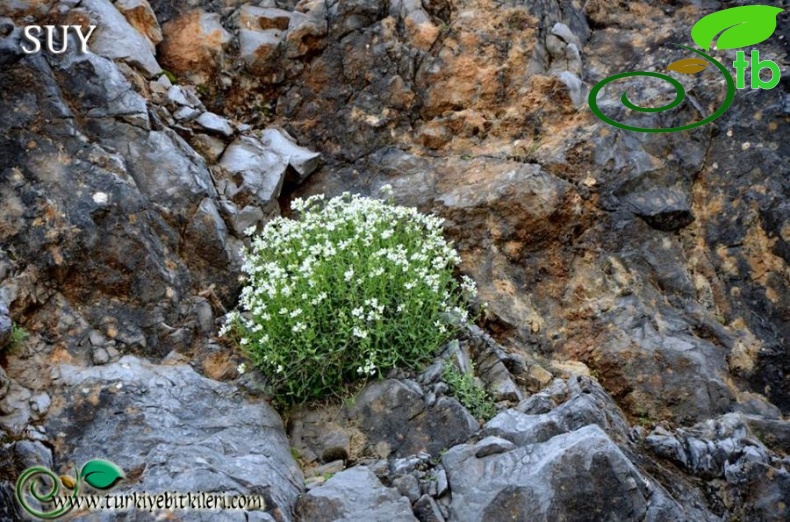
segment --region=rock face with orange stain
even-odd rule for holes
[[[220,16],[215,13],[209,13],[197,9],[164,24],[163,29],[163,41],[159,47],[159,58],[164,66],[176,74],[194,76],[197,83],[203,83],[212,75],[220,71],[224,58],[224,50],[231,40],[231,34],[220,24]]]
[[[132,27],[133,27],[147,39],[154,50],[163,38],[161,29],[158,21],[150,5],[147,0],[117,0],[114,5],[124,16]]]
[[[390,460],[371,463],[373,471],[434,519],[509,518],[535,503],[534,483],[549,484],[537,492],[562,500],[545,505],[535,517],[588,519],[611,489],[622,492],[618,518],[784,520],[789,506],[786,415],[790,414],[790,209],[787,176],[790,103],[785,89],[738,92],[736,103],[716,122],[688,132],[655,134],[621,131],[595,118],[585,105],[586,93],[602,78],[632,70],[662,70],[689,54],[665,42],[690,43],[689,28],[707,12],[707,2],[603,2],[456,0],[394,1],[96,0],[57,3],[47,0],[9,0],[0,11],[0,179],[0,302],[8,304],[8,318],[32,332],[20,353],[0,355],[6,376],[0,384],[0,426],[14,436],[44,437],[28,427],[45,421],[54,365],[64,362],[83,367],[113,365],[128,351],[158,359],[173,350],[194,357],[195,365],[219,379],[233,379],[236,362],[210,339],[217,317],[235,305],[244,228],[261,226],[294,196],[348,191],[384,197],[383,185],[392,185],[394,200],[441,216],[488,308],[483,319],[505,356],[479,360],[478,376],[502,401],[499,421],[477,428],[438,376],[416,389],[412,375],[370,386],[356,418],[363,428],[323,441],[334,420],[313,423],[305,455],[335,468],[340,454],[353,465],[358,447]],[[683,79],[689,98],[672,112],[632,115],[618,101],[625,90],[635,104],[655,106],[673,99],[671,88],[653,79],[630,78],[603,91],[598,102],[607,115],[651,127],[674,127],[714,113],[724,98],[723,81],[709,69]],[[104,20],[90,53],[26,56],[20,49],[22,27],[31,21]],[[760,45],[761,54],[781,62],[790,25],[783,12],[774,35]],[[436,441],[458,448],[442,466],[411,453],[440,454]],[[263,377],[249,373],[248,390],[259,394]],[[381,487],[368,476],[358,480],[374,497]],[[486,465],[507,470],[513,478],[485,474]],[[382,389],[402,390],[391,401]]]

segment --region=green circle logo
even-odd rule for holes
[[[623,106],[635,112],[648,113],[658,113],[673,109],[684,101],[686,93],[680,82],[668,75],[655,72],[637,71],[618,74],[606,78],[595,85],[589,93],[588,103],[593,113],[600,119],[608,124],[621,129],[638,132],[657,133],[679,132],[696,128],[711,122],[720,117],[733,102],[736,90],[736,83],[729,71],[718,61],[704,52],[675,43],[679,47],[695,53],[698,57],[682,59],[669,65],[667,69],[683,74],[695,74],[713,64],[726,80],[726,96],[720,107],[711,115],[700,121],[678,127],[662,128],[639,127],[619,122],[605,115],[598,106],[597,99],[601,90],[609,84],[621,79],[640,76],[658,78],[671,84],[675,91],[675,100],[660,107],[641,107],[633,103],[624,91],[620,99]],[[770,37],[776,29],[776,17],[783,10],[772,6],[753,5],[737,7],[715,12],[700,19],[692,28],[691,37],[703,50],[710,50],[715,40],[717,50],[735,49],[760,43]],[[752,88],[773,88],[778,82],[779,70],[775,63],[768,61],[760,61],[758,51],[752,51],[752,66],[757,65],[752,71]],[[743,51],[738,51],[738,61],[734,62],[738,75],[737,89],[744,88],[745,67],[749,65],[743,57]],[[761,67],[771,68],[772,80],[765,82],[761,80],[759,74]]]

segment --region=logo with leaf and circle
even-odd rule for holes
[[[710,50],[714,45],[717,50],[737,49],[757,44],[769,38],[775,31],[777,24],[777,15],[784,10],[776,7],[761,5],[753,5],[732,8],[710,14],[699,20],[693,27],[691,33],[692,40],[704,51],[678,44],[672,44],[697,55],[673,62],[666,68],[670,71],[687,75],[697,74],[712,65],[722,74],[725,80],[727,92],[724,101],[714,113],[700,121],[677,127],[667,128],[650,128],[633,126],[621,123],[605,115],[598,106],[597,99],[599,92],[610,83],[625,78],[642,76],[658,78],[671,84],[675,91],[675,98],[668,104],[658,107],[642,107],[635,104],[628,98],[627,92],[623,92],[620,101],[627,108],[640,113],[655,113],[667,111],[679,105],[684,101],[686,93],[681,83],[671,76],[656,72],[636,71],[617,74],[606,78],[595,85],[589,93],[588,102],[593,113],[604,122],[621,129],[638,132],[657,133],[675,132],[693,129],[711,122],[720,117],[733,102],[736,90],[735,81],[729,71],[717,60],[705,52]]]
[[[60,494],[61,486],[65,489],[71,491],[70,498],[75,499],[80,494],[80,487],[83,482],[97,490],[109,490],[125,477],[123,471],[112,462],[95,458],[84,464],[81,468],[77,468],[76,476],[63,475],[59,476],[51,470],[42,466],[37,466],[26,469],[17,480],[15,491],[17,500],[25,511],[36,517],[49,520],[59,518],[70,512],[77,503],[64,498],[60,506],[52,511],[40,511],[29,503],[31,498],[40,503],[50,503]],[[49,488],[42,492],[42,487]]]

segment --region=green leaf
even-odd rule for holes
[[[727,9],[713,13],[704,17],[695,24],[691,32],[692,39],[703,49],[708,50],[712,47],[714,41],[718,37],[716,44],[717,49],[732,49],[755,45],[769,38],[775,30],[777,24],[776,17],[783,9],[770,6],[758,5],[750,5]]]
[[[80,477],[89,485],[97,489],[104,490],[109,489],[115,485],[119,480],[125,478],[122,470],[112,462],[96,459],[88,462],[81,468]]]

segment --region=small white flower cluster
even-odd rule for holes
[[[263,371],[279,375],[289,394],[310,394],[313,385],[319,387],[332,379],[341,379],[350,369],[361,375],[373,375],[401,362],[411,364],[446,339],[450,326],[442,317],[448,315],[467,322],[468,314],[462,305],[465,300],[476,296],[476,285],[466,276],[459,284],[451,275],[461,260],[454,248],[442,236],[442,219],[419,213],[416,209],[392,205],[373,199],[346,194],[327,200],[321,195],[292,201],[291,208],[299,214],[299,220],[276,218],[267,224],[260,235],[252,237],[250,247],[242,250],[247,283],[240,295],[240,312],[231,313],[219,334],[226,335],[233,324],[238,327],[240,341]]]

